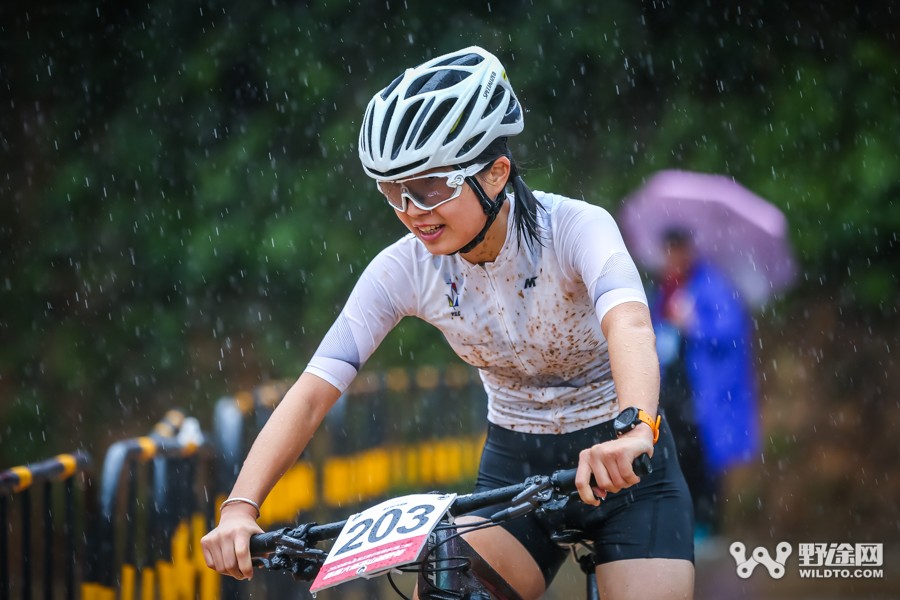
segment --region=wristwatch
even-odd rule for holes
[[[657,415],[655,419],[643,410],[636,407],[627,407],[621,411],[614,421],[613,426],[617,435],[621,435],[630,431],[636,427],[642,422],[647,424],[653,432],[653,441],[654,445],[658,441],[659,433],[659,428],[661,421],[661,415]]]

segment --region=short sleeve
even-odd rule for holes
[[[361,275],[341,312],[323,339],[307,367],[306,371],[316,375],[343,391],[347,389],[362,366],[402,317],[411,314],[414,298],[411,292],[415,289],[404,260],[400,245],[393,245],[381,252],[367,267]]]
[[[645,291],[637,268],[625,245],[618,227],[611,215],[602,208],[578,200],[566,200],[556,205],[553,215],[554,242],[561,269],[570,276],[577,276],[584,282],[593,301],[597,315],[601,322],[607,311],[620,304],[633,301],[648,304]]]

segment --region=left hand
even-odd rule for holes
[[[617,439],[599,443],[580,452],[575,482],[581,500],[588,504],[599,506],[601,500],[606,498],[607,493],[614,493],[638,483],[640,479],[634,472],[632,465],[634,459],[645,453],[652,457],[653,451],[653,433],[647,424],[642,424]],[[597,485],[591,486],[592,475]]]

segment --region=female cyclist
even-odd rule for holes
[[[257,506],[301,453],[325,415],[386,335],[404,316],[416,316],[438,327],[461,359],[478,368],[488,396],[488,431],[476,486],[480,490],[518,483],[525,477],[578,465],[577,488],[583,502],[571,507],[567,519],[595,540],[598,582],[603,600],[643,597],[658,599],[691,597],[693,588],[693,539],[691,504],[667,425],[658,418],[659,370],[648,307],[640,278],[611,215],[597,206],[551,194],[531,191],[520,178],[506,139],[523,131],[523,111],[496,56],[472,46],[409,69],[373,97],[366,110],[359,138],[359,154],[365,171],[410,233],[384,250],[364,270],[343,309],[306,368],[261,431],[223,508],[219,525],[201,541],[206,562],[212,568],[240,579],[253,576],[247,538],[259,531]],[[465,535],[468,540],[524,598],[539,598],[566,557],[533,515]],[[632,472],[632,459],[650,453],[655,472],[640,479]]]

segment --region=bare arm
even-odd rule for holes
[[[253,443],[230,495],[250,498],[261,504],[276,483],[295,462],[310,440],[327,413],[339,397],[341,393],[330,384],[312,374],[304,373],[287,392]]]
[[[659,367],[650,315],[646,306],[638,302],[626,302],[608,310],[601,323],[602,331],[607,339],[612,373],[616,388],[620,410],[630,406],[638,407],[655,417],[658,409],[660,383]],[[576,486],[583,501],[592,504],[599,504],[595,497],[605,497],[607,492],[616,492],[640,481],[631,466],[632,461],[642,453],[653,454],[653,432],[649,426],[642,424],[618,439],[598,444],[581,452],[576,480]],[[592,488],[589,483],[592,474],[596,480],[596,488]]]
[[[332,406],[340,396],[339,390],[315,375],[304,373],[290,389],[270,417],[254,442],[242,467],[230,496],[248,498],[261,504],[277,482],[295,462]],[[255,522],[256,512],[249,504],[235,503],[223,508],[219,525],[201,540],[204,555],[207,565],[219,572],[239,579],[251,577],[253,572],[249,551],[249,535],[262,531]]]
[[[657,412],[660,388],[660,374],[658,358],[656,352],[655,337],[648,308],[643,304],[636,302],[628,302],[615,307],[606,314],[600,327],[607,339],[612,373],[616,388],[620,410],[632,406],[640,408],[654,416]],[[638,429],[651,434],[649,426],[643,426]]]

